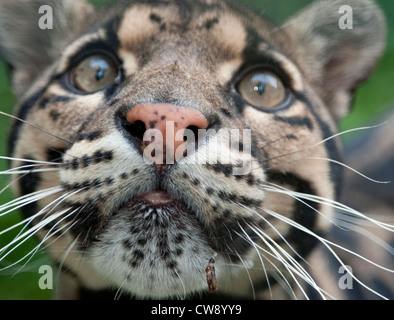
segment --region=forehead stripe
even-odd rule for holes
[[[45,89],[41,89],[41,90],[32,95],[22,103],[19,109],[17,116],[20,119],[25,120],[31,108],[40,100],[43,95],[45,91]],[[18,139],[19,133],[23,124],[23,122],[18,120],[14,120],[14,122],[11,128],[10,133],[8,139],[8,151],[9,155],[12,155],[14,151],[15,146]]]

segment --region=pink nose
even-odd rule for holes
[[[206,129],[208,126],[208,122],[204,115],[198,110],[191,108],[182,107],[166,103],[160,103],[156,104],[148,103],[143,103],[135,106],[127,113],[126,118],[131,125],[134,125],[138,122],[145,124],[145,130],[152,129],[156,129],[160,131],[162,136],[163,142],[162,149],[160,150],[163,154],[163,164],[171,164],[166,162],[167,158],[171,158],[178,161],[177,154],[179,157],[179,150],[186,150],[185,143],[183,136],[186,129],[191,129],[195,134],[198,129]],[[141,146],[142,152],[153,141],[143,141]],[[197,142],[197,136],[193,137]]]

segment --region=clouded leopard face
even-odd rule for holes
[[[14,177],[13,186],[19,196],[34,195],[34,201],[21,208],[27,221],[68,281],[62,294],[76,299],[81,291],[116,289],[137,298],[158,298],[189,297],[208,290],[206,267],[214,261],[216,275],[208,274],[211,290],[233,297],[268,298],[278,283],[291,283],[295,274],[302,278],[301,264],[330,225],[334,204],[341,190],[340,145],[335,137],[338,122],[348,111],[354,89],[372,70],[383,48],[384,26],[381,12],[371,1],[347,0],[346,4],[352,6],[353,29],[342,29],[338,26],[340,1],[318,1],[279,27],[265,18],[234,3],[210,0],[159,1],[122,1],[100,11],[81,1],[52,2],[54,30],[36,30],[39,1],[27,1],[22,5],[2,1],[0,44],[3,56],[13,68],[13,86],[20,99],[9,139],[11,166],[26,171]],[[21,24],[5,28],[22,15]],[[313,286],[313,280],[303,279]]]

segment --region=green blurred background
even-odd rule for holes
[[[353,110],[349,116],[341,122],[341,130],[353,128],[367,124],[376,123],[375,117],[394,105],[394,83],[394,0],[376,0],[386,15],[388,26],[388,32],[387,47],[384,55],[372,77],[360,87],[355,97]],[[38,282],[41,275],[37,272],[40,265],[51,264],[43,252],[39,252],[29,261],[24,260],[13,267],[0,272],[0,300],[9,299],[49,299],[53,297],[54,290],[39,290]],[[301,8],[312,2],[312,0],[238,0],[265,13],[279,23],[284,21]],[[6,65],[0,59],[0,110],[12,114],[12,107],[16,101],[9,87]],[[4,262],[0,262],[0,269],[10,263],[17,261],[38,244],[35,240],[29,240],[26,244],[8,256]],[[6,156],[6,141],[10,120],[0,114],[0,155]],[[13,213],[0,218],[0,231],[20,221],[19,213]],[[0,235],[0,248],[14,237],[20,229]],[[12,193],[7,190],[0,194],[0,205],[12,199]],[[9,178],[5,175],[0,175],[0,189],[7,185]],[[91,0],[96,7],[113,1],[109,0]],[[7,162],[0,159],[0,170],[7,170]],[[343,139],[351,139],[350,134]]]

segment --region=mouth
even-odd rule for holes
[[[153,207],[162,207],[175,204],[175,202],[180,202],[180,200],[179,200],[168,193],[167,191],[163,190],[156,190],[137,196],[134,200],[139,200],[145,202],[148,206]]]
[[[117,211],[124,211],[128,212],[132,214],[138,214],[138,211],[142,212],[144,211],[159,212],[174,209],[179,212],[188,212],[188,214],[192,214],[188,208],[185,202],[176,197],[172,195],[167,191],[163,189],[157,189],[141,194],[135,195],[120,207]]]
[[[121,207],[117,212],[108,222],[105,229],[100,234],[99,240],[92,248],[91,255],[95,262],[96,270],[107,277],[116,285],[121,285],[124,290],[138,297],[145,297],[162,298],[176,296],[184,293],[188,294],[199,290],[206,289],[207,285],[205,268],[214,251],[211,247],[202,227],[195,214],[189,210],[183,201],[175,197],[165,190],[157,189],[134,197]]]

